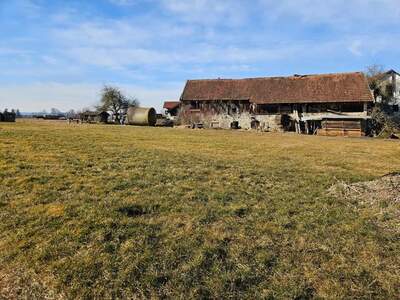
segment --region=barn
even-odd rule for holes
[[[165,101],[163,107],[165,110],[166,114],[169,119],[175,119],[178,115],[179,114],[180,102],[178,101]]]
[[[180,116],[181,122],[188,125],[199,124],[206,128],[228,128],[257,129],[267,131],[293,131],[306,134],[341,135],[361,136],[366,133],[369,116],[374,99],[366,78],[364,74],[360,72],[345,73],[310,75],[297,75],[286,77],[273,77],[238,79],[188,80],[181,97]]]

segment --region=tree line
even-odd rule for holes
[[[11,109],[9,112],[8,108],[6,108],[3,110],[3,114],[12,113],[10,114],[15,114],[16,117],[22,117],[22,115],[19,109]],[[1,110],[0,112],[1,114]]]

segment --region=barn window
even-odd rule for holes
[[[363,112],[364,110],[364,105],[361,103],[344,103],[343,105],[342,103],[342,107],[341,111],[344,112]]]
[[[279,106],[277,105],[272,104],[270,105],[261,105],[257,106],[258,110],[258,113],[263,114],[277,114],[279,111]]]
[[[280,113],[285,114],[289,114],[293,112],[293,108],[292,105],[288,104],[285,104],[281,105],[279,109]]]
[[[191,101],[190,104],[190,108],[193,109],[199,109],[200,107],[200,105],[199,101]]]
[[[341,105],[337,103],[331,103],[333,104],[328,104],[327,106],[327,110],[329,110],[339,112],[341,111]]]
[[[307,104],[306,109],[307,112],[312,113],[317,113],[321,112],[326,111],[326,106],[325,106],[322,104]]]
[[[248,103],[242,103],[240,106],[240,111],[238,112],[246,112],[250,110],[250,104]]]

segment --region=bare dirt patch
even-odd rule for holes
[[[63,295],[57,293],[51,288],[44,283],[45,280],[32,272],[28,272],[28,271],[17,268],[5,268],[0,271],[0,299],[46,299],[50,300],[57,299],[66,299]]]
[[[376,225],[384,229],[396,233],[400,233],[400,173],[392,173],[372,181],[363,182],[351,184],[340,182],[329,189],[329,193],[334,196],[343,200],[345,200],[358,211],[370,214]]]

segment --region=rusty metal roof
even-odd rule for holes
[[[323,74],[319,75],[296,75],[288,77],[273,77],[238,79],[188,80],[181,98],[182,101],[195,100],[201,101],[222,100],[248,100],[253,103],[262,104],[297,103],[352,102],[369,102],[374,100],[364,73],[358,72],[354,73]]]
[[[179,101],[165,101],[163,107],[164,108],[170,110],[174,109],[178,107],[179,107],[180,103]]]

